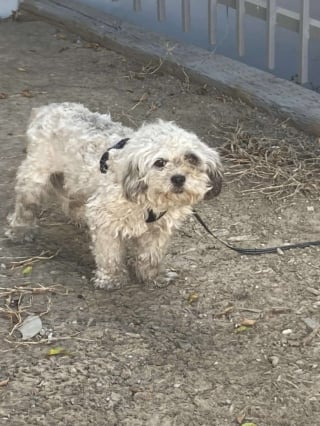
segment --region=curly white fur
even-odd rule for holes
[[[28,147],[27,156],[19,168],[17,175],[15,211],[10,220],[10,236],[25,235],[27,231],[36,227],[37,209],[46,196],[54,194],[59,197],[64,212],[76,222],[88,224],[92,240],[92,250],[96,262],[95,285],[99,287],[116,288],[123,282],[127,270],[124,266],[125,242],[131,241],[134,252],[131,262],[136,276],[141,281],[154,282],[158,274],[159,265],[170,234],[192,210],[192,206],[207,196],[219,194],[221,186],[221,165],[218,153],[201,142],[197,136],[180,128],[172,122],[159,121],[149,124],[145,124],[136,131],[112,120],[109,114],[93,113],[80,104],[62,103],[45,106],[33,110],[27,132]],[[100,173],[99,162],[103,153],[123,138],[130,138],[122,149],[110,149],[107,174]],[[164,212],[164,216],[148,224],[146,218],[151,210],[157,216]]]

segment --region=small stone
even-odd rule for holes
[[[279,361],[279,357],[275,356],[270,356],[269,361],[271,362],[272,366],[272,367],[276,367],[278,365]]]

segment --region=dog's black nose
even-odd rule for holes
[[[171,180],[174,185],[178,187],[182,187],[186,179],[184,175],[176,174],[171,177]]]

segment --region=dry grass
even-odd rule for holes
[[[143,80],[148,76],[156,74],[162,67],[164,62],[160,57],[158,64],[154,64],[154,61],[149,61],[145,66],[144,64],[139,72],[133,71],[129,71],[129,74],[124,78],[127,78],[131,80],[134,79]]]
[[[272,139],[264,136],[259,137],[250,135],[239,125],[234,129],[223,129],[225,143],[220,150],[227,163],[226,174],[234,181],[246,183],[251,188],[241,191],[245,193],[262,193],[271,198],[286,198],[301,193],[312,196],[320,192],[320,145],[316,146],[310,142],[310,138],[306,137],[304,141],[298,140],[288,142],[282,139]]]

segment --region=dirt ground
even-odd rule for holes
[[[177,280],[166,288],[146,288],[133,283],[117,291],[95,290],[90,282],[94,265],[85,231],[74,228],[57,210],[48,209],[42,213],[40,238],[29,244],[14,244],[1,235],[0,308],[0,425],[79,425],[222,426],[252,423],[262,426],[320,425],[320,315],[319,248],[314,247],[261,256],[243,256],[226,248],[211,238],[194,219],[190,218],[172,240],[163,265],[179,273]],[[191,83],[186,74],[182,80],[163,73],[157,64],[143,64],[82,40],[74,35],[28,16],[24,16],[17,22],[0,22],[0,188],[0,209],[1,229],[5,229],[7,215],[13,208],[15,170],[24,157],[24,133],[31,108],[52,102],[75,101],[102,112],[109,110],[114,118],[134,127],[146,120],[159,118],[174,120],[184,127],[194,131],[210,145],[219,146],[225,157],[226,172],[223,193],[216,199],[196,208],[213,231],[231,243],[251,247],[320,239],[320,203],[312,167],[299,171],[306,194],[282,191],[286,177],[276,187],[259,178],[259,168],[252,162],[253,171],[246,180],[240,178],[251,157],[244,152],[232,152],[239,142],[249,150],[254,144],[272,141],[272,151],[306,144],[316,150],[320,142],[270,116],[219,93],[212,88]],[[20,333],[11,328],[30,313],[41,314],[44,336],[23,342]],[[296,174],[298,169],[288,159],[284,167]],[[255,153],[255,161],[263,160],[263,151]],[[60,355],[49,355],[49,350],[59,348]],[[23,267],[14,262],[27,259]],[[40,255],[48,259],[29,259]],[[274,192],[271,198],[262,192]],[[31,294],[42,285],[42,291]]]

